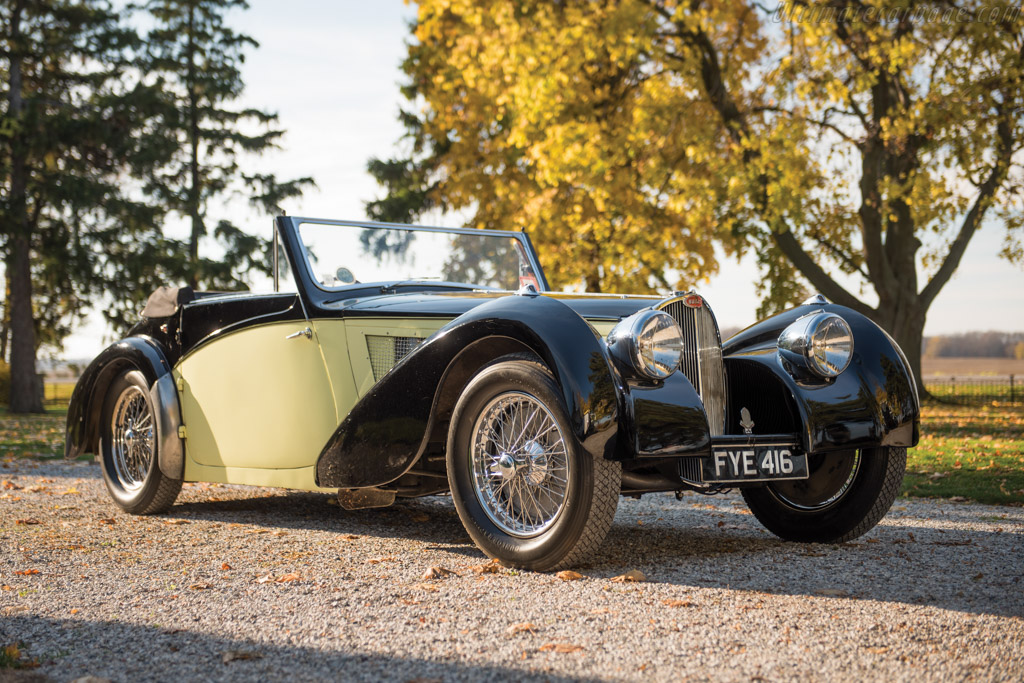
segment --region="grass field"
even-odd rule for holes
[[[931,403],[923,408],[922,437],[918,447],[910,451],[903,494],[913,496],[959,497],[985,503],[1024,505],[1024,410],[1019,406],[998,405],[962,406]]]
[[[992,504],[1024,505],[1024,410],[1019,406],[996,405],[960,406],[932,403],[924,407],[921,443],[909,451],[907,472],[903,492],[905,496],[954,498]],[[54,410],[43,416],[13,416],[0,408],[0,461],[18,458],[57,458],[63,455],[65,413],[61,410]]]

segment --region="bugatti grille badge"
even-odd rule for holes
[[[754,425],[749,410],[745,407],[743,407],[740,412],[741,419],[739,424],[743,429],[745,435],[751,435]]]

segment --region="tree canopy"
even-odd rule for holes
[[[470,226],[528,228],[557,287],[582,282],[595,292],[687,288],[718,270],[712,245],[719,244],[728,255],[755,252],[762,269],[763,314],[799,301],[811,288],[876,320],[900,342],[919,377],[921,337],[928,308],[957,267],[969,241],[985,220],[1006,230],[1005,256],[1020,259],[1024,70],[1024,16],[1012,3],[839,1],[782,3],[774,12],[755,2],[644,0],[513,1],[421,0],[405,63],[409,155],[369,165],[389,193],[367,207],[379,217],[406,218],[431,207],[468,212]]]
[[[107,3],[54,0],[16,0],[0,7],[0,89],[0,236],[6,253],[5,335],[10,332],[11,410],[17,412],[42,410],[35,375],[36,347],[42,341],[57,343],[81,317],[92,297],[99,291],[111,293],[121,303],[136,299],[139,279],[125,276],[150,250],[159,249],[158,211],[125,191],[124,178],[148,165],[146,121],[155,104],[156,92],[125,77],[139,41]],[[114,320],[124,313],[120,303],[107,312]],[[126,244],[131,246],[132,260],[117,257]]]
[[[157,125],[167,158],[150,178],[146,189],[158,204],[190,222],[189,236],[178,250],[182,257],[175,270],[192,286],[228,290],[244,288],[252,270],[270,274],[269,245],[225,217],[212,221],[209,212],[212,203],[244,195],[256,207],[270,214],[281,213],[281,201],[298,196],[313,183],[311,177],[279,182],[274,174],[244,172],[239,160],[276,148],[284,131],[274,127],[278,115],[255,108],[231,108],[245,90],[241,72],[246,50],[258,47],[257,41],[232,29],[225,21],[226,12],[249,7],[245,0],[152,0],[142,5],[156,23],[147,35],[148,57],[145,70],[155,76],[163,104]],[[200,256],[200,245],[211,234],[225,253],[214,258]]]

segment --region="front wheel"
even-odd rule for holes
[[[742,494],[752,513],[769,531],[786,540],[801,542],[842,543],[858,537],[871,530],[888,511],[899,492],[906,467],[906,448],[880,448],[851,450],[808,456],[810,476],[805,480],[781,481],[757,488],[742,489]]]
[[[453,413],[447,448],[448,479],[457,511],[470,537],[489,556],[512,566],[543,571],[581,564],[597,550],[610,528],[616,509],[621,483],[621,465],[590,454],[580,446],[570,426],[557,385],[545,366],[529,356],[517,355],[505,357],[480,371],[465,388]]]
[[[154,408],[144,376],[139,371],[129,371],[121,374],[111,382],[103,406],[101,417],[101,453],[103,477],[109,493],[117,505],[127,512],[142,515],[165,511],[172,505],[181,488],[182,481],[165,476],[159,469]]]

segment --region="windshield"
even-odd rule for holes
[[[465,284],[473,287],[513,290],[530,283],[540,291],[540,285],[517,233],[510,232],[507,236],[481,232],[448,232],[436,229],[409,229],[378,226],[357,226],[303,222],[298,228],[311,274],[323,289],[337,289],[358,283],[407,281],[432,281]]]

